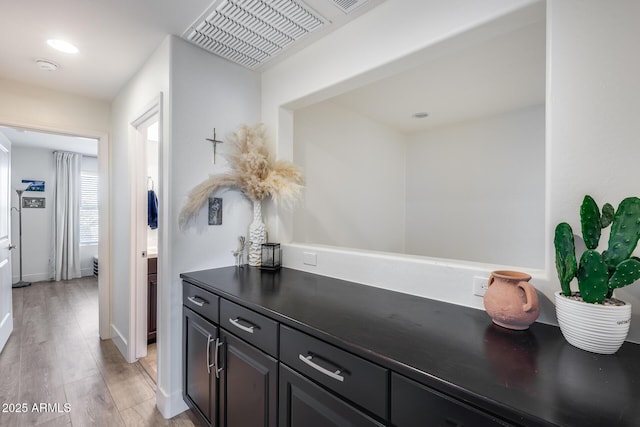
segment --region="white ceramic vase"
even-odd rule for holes
[[[555,293],[556,313],[561,331],[566,340],[575,347],[591,352],[601,354],[613,354],[618,350],[625,340],[628,334],[631,318],[631,305],[627,303],[621,306],[608,306],[600,304],[594,304],[568,299],[559,291]]]
[[[261,201],[253,201],[253,221],[249,227],[249,237],[248,260],[248,265],[257,267],[261,266],[261,245],[267,241],[267,236],[266,227],[262,219]]]

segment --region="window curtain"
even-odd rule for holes
[[[54,226],[53,245],[53,277],[55,281],[72,279],[81,277],[79,245],[80,238],[79,225],[80,188],[81,155],[76,153],[62,152],[53,152],[56,166],[56,172],[53,202],[53,222]]]

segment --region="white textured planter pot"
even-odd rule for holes
[[[566,340],[575,347],[591,352],[601,354],[613,354],[618,350],[625,340],[629,330],[631,318],[631,305],[627,303],[623,306],[607,306],[599,304],[593,304],[568,299],[559,291],[555,293],[556,313],[561,331]]]

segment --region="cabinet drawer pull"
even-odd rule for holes
[[[221,348],[223,344],[224,343],[217,338],[216,337],[215,344],[215,355],[214,360],[215,368],[215,374],[216,378],[220,378],[220,373],[223,369],[219,367],[219,358],[220,346]]]
[[[207,355],[207,370],[209,375],[211,372],[211,368],[215,366],[216,362],[215,361],[212,365],[210,362],[210,345],[213,340],[213,336],[209,335],[207,341],[207,351],[206,349]],[[217,342],[217,337],[216,339],[216,344]],[[216,350],[217,352],[217,347],[216,346]],[[216,352],[216,355],[217,357],[217,353]]]
[[[194,297],[192,296],[188,296],[187,299],[194,304],[200,307],[203,307],[205,303],[208,304],[208,301],[196,296]]]
[[[253,324],[252,324],[244,319],[243,320],[248,323],[249,323],[249,326],[245,326],[240,323],[240,318],[238,317],[234,319],[230,318],[229,317],[229,322],[236,327],[244,331],[252,334],[254,333],[254,329],[260,329],[260,328]]]
[[[330,371],[314,362],[313,361],[313,356],[314,355],[310,354],[306,356],[299,354],[299,359],[306,364],[316,370],[338,381],[343,382],[345,377],[341,375],[342,371],[341,369],[338,369],[334,372]]]

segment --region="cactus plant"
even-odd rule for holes
[[[556,227],[554,242],[556,254],[556,266],[563,294],[571,295],[570,283],[576,276],[578,280],[578,286],[582,299],[589,303],[602,303],[606,298],[612,296],[613,290],[635,283],[640,277],[640,259],[632,256],[640,238],[640,198],[630,197],[623,200],[615,211],[610,204],[604,204],[601,213],[595,200],[591,196],[586,195],[580,208],[580,215],[583,237],[587,249],[580,258],[580,262],[576,269],[575,247],[572,230],[568,223],[561,223]],[[601,253],[596,250],[599,244],[601,229],[611,225],[611,230],[607,250]]]
[[[580,208],[580,214],[582,229],[583,239],[588,249],[596,249],[598,245],[602,230],[600,210],[592,197],[588,195],[586,195]]]
[[[570,284],[571,280],[576,276],[577,270],[577,264],[575,254],[575,247],[573,233],[569,224],[565,223],[560,223],[556,228],[554,242],[556,253],[556,267],[561,284],[562,291],[566,296],[571,295]]]
[[[635,249],[640,238],[640,199],[635,197],[631,197],[623,200],[616,211],[612,222],[608,248],[605,255],[605,260],[610,268],[614,268],[623,261],[629,258]]]
[[[612,205],[606,202],[603,206],[602,210],[601,221],[601,227],[604,228],[608,227],[611,223],[613,219],[614,215],[614,209]]]
[[[581,296],[584,301],[590,303],[602,302],[606,297],[609,289],[608,285],[609,277],[607,266],[601,254],[595,250],[589,249],[582,254],[577,274]]]

